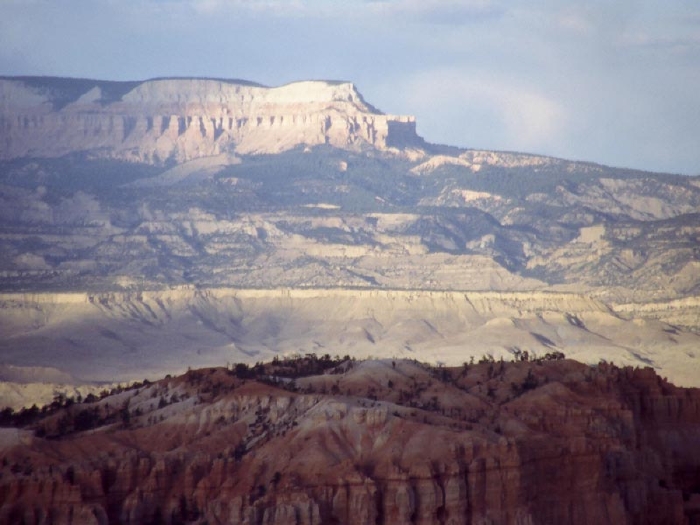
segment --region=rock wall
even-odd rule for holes
[[[696,331],[700,331],[700,297],[693,296],[677,300],[640,303],[620,303],[612,305],[613,310],[620,315],[632,317],[641,317],[651,319],[658,319],[673,325],[687,327]]]
[[[415,147],[423,143],[416,134],[414,117],[384,115],[367,105],[351,83],[299,82],[276,88],[268,88],[232,82],[200,79],[165,79],[142,82],[117,99],[107,99],[98,82],[76,99],[62,106],[56,104],[59,95],[47,79],[40,85],[6,77],[0,81],[0,160],[24,157],[56,157],[77,152],[87,152],[92,156],[161,164],[167,161],[179,162],[226,153],[275,153],[303,145],[331,144],[338,147],[356,149],[368,146],[381,149]]]
[[[175,301],[189,301],[198,297],[202,298],[252,300],[259,299],[281,300],[330,299],[345,299],[361,301],[367,299],[391,302],[398,301],[410,303],[423,300],[449,303],[440,309],[451,308],[461,302],[480,315],[510,315],[519,313],[568,312],[574,313],[587,312],[610,312],[609,308],[603,303],[585,294],[561,292],[536,291],[518,292],[469,292],[416,290],[340,289],[247,289],[225,288],[200,288],[192,286],[182,286],[160,291],[124,292],[6,293],[0,294],[0,302],[10,304],[88,304],[103,305],[145,301],[149,302],[164,301],[169,303]]]

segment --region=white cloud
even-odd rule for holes
[[[196,12],[212,15],[218,13],[245,12],[263,14],[277,16],[298,16],[310,14],[314,7],[313,2],[298,0],[187,0]]]
[[[194,13],[206,16],[215,15],[227,15],[233,13],[244,13],[280,17],[356,18],[386,17],[384,21],[390,23],[401,19],[424,23],[459,24],[500,12],[498,5],[494,0],[353,0],[349,1],[337,0],[140,0],[121,0],[121,3],[131,3],[132,8],[148,10],[157,9],[163,11],[186,8]],[[104,0],[116,6],[120,4],[118,0]]]
[[[568,123],[567,113],[559,103],[534,87],[523,84],[514,79],[456,69],[443,69],[425,72],[400,84],[402,105],[421,113],[419,125],[429,140],[444,141],[443,134],[460,137],[460,145],[522,150],[544,150],[557,140]],[[500,140],[500,146],[495,144]]]
[[[567,32],[574,34],[583,36],[590,35],[593,31],[594,25],[589,16],[579,10],[581,9],[567,9],[555,15],[555,24],[560,28]]]

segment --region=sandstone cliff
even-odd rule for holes
[[[0,132],[2,136],[0,159],[23,157],[57,157],[83,151],[90,156],[160,164],[170,161],[180,162],[227,153],[275,153],[303,145],[330,144],[341,148],[358,149],[369,145],[377,149],[419,147],[423,141],[415,134],[415,120],[411,117],[384,115],[365,103],[353,84],[333,82],[299,82],[275,88],[268,88],[246,82],[203,79],[159,79],[142,82],[109,82],[28,77],[24,78],[0,78]]]
[[[29,430],[8,429],[1,434],[0,521],[8,523],[132,523],[359,524],[566,523],[577,524],[696,523],[700,516],[700,391],[675,388],[648,369],[617,368],[604,364],[592,368],[554,356],[554,361],[487,362],[455,368],[431,369],[411,361],[344,361],[307,357],[247,368],[201,370],[51,411],[30,425],[40,437],[32,437]]]

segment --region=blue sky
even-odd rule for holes
[[[353,81],[369,102],[385,112],[416,115],[419,133],[429,141],[466,147],[533,152],[618,166],[687,174],[700,174],[700,3],[695,0],[590,0],[586,2],[562,0],[368,0],[348,1],[326,0],[267,1],[259,0],[0,0],[0,75],[38,74],[128,80],[165,76],[204,76],[248,79],[272,86],[303,79],[340,79]]]

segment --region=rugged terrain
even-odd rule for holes
[[[648,368],[619,368],[603,362],[591,368],[552,352],[538,361],[521,354],[517,363],[490,360],[458,367],[429,367],[410,360],[357,361],[310,355],[263,364],[192,370],[186,374],[86,398],[81,404],[59,397],[43,411],[4,412],[1,417],[21,427],[1,430],[0,521],[7,523],[141,523],[356,524],[569,523],[574,524],[699,523],[700,508],[700,390],[675,388]]]
[[[186,369],[312,351],[338,355],[411,357],[454,365],[481,355],[510,356],[521,349],[540,355],[556,349],[589,364],[604,358],[623,364],[651,366],[678,385],[700,385],[697,351],[700,326],[700,180],[518,153],[482,151],[427,144],[417,133],[413,117],[383,115],[348,82],[303,82],[272,88],[241,81],[208,79],[159,79],[141,82],[113,82],[58,78],[0,77],[0,365],[4,365],[0,395],[12,406],[50,401],[54,389],[70,392],[88,383],[154,378]]]
[[[3,294],[0,355],[15,368],[6,370],[5,380],[24,385],[0,385],[5,404],[16,406],[51,402],[53,390],[37,387],[42,381],[66,385],[66,392],[73,392],[76,385],[149,379],[180,373],[188,367],[216,366],[230,362],[252,362],[307,352],[391,358],[415,358],[453,366],[487,355],[509,359],[522,350],[538,357],[557,350],[583,362],[596,363],[602,359],[629,366],[652,366],[677,385],[697,386],[700,336],[688,327],[682,328],[683,318],[672,318],[673,310],[664,310],[665,320],[655,319],[657,312],[646,312],[649,318],[633,317],[626,311],[617,312],[589,295],[546,291],[514,292],[449,292],[323,289],[290,290],[210,289],[185,288],[156,292]]]
[[[166,79],[128,83],[27,77],[0,79],[0,133],[3,289],[126,289],[183,284],[247,287],[352,287],[454,290],[521,290],[557,286],[608,290],[612,298],[675,299],[698,293],[700,184],[697,178],[647,173],[524,154],[467,150],[426,144],[416,133],[413,118],[385,115],[366,103],[351,83],[301,82],[273,89],[242,82],[199,79]]]

